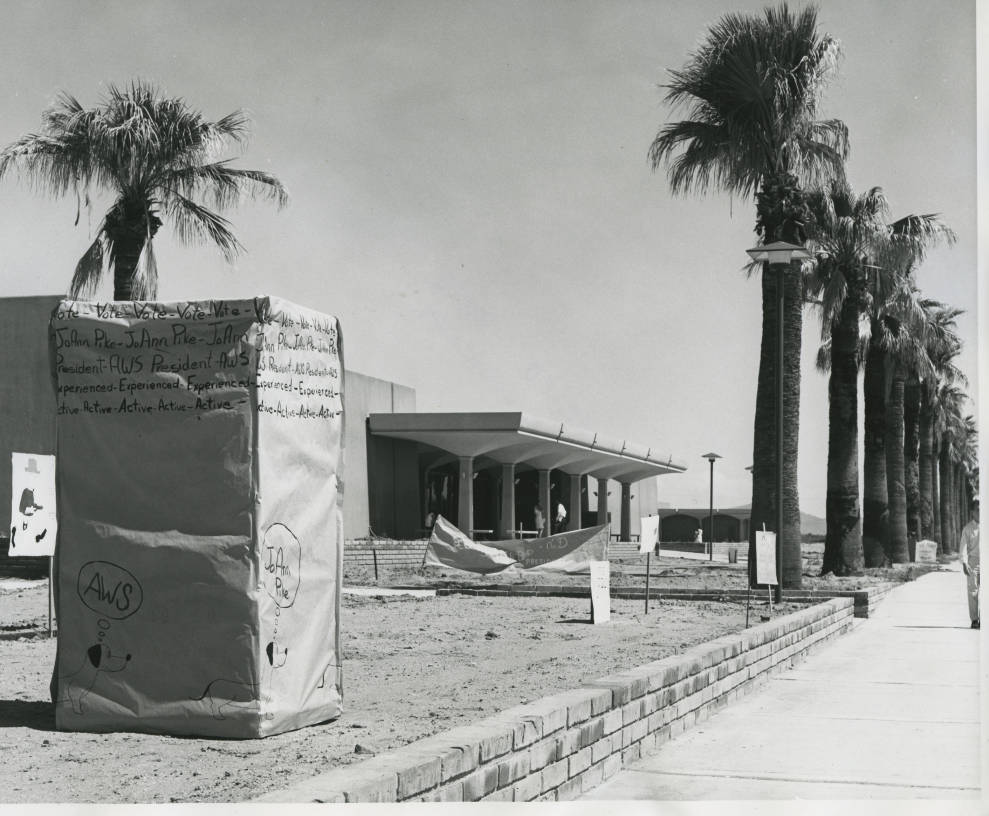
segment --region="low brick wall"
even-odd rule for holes
[[[377,563],[378,575],[386,575],[390,572],[407,571],[420,568],[422,564],[427,542],[423,540],[358,539],[345,541],[343,559],[344,578],[368,572],[372,574]]]
[[[783,598],[785,602],[815,604],[835,598],[852,598],[854,605],[854,617],[868,618],[893,587],[892,583],[884,583],[857,590],[783,590]],[[588,587],[564,587],[557,585],[509,585],[501,587],[486,585],[436,588],[437,595],[463,594],[481,596],[530,596],[589,597],[590,591]],[[752,602],[761,603],[767,598],[767,590],[753,590],[750,597],[745,589],[658,588],[651,586],[649,593],[650,600],[726,601],[744,603],[751,597]],[[610,597],[626,599],[645,599],[645,589],[625,586],[611,586]]]
[[[853,600],[838,598],[691,648],[684,652],[501,712],[478,722],[428,737],[359,764],[344,766],[255,801],[264,802],[529,801],[559,801],[573,799],[706,718],[709,714],[764,682],[771,672],[789,667],[821,643],[847,631],[853,622]]]

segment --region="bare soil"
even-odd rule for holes
[[[26,582],[0,581],[0,753],[0,803],[115,803],[242,802],[326,771],[536,699],[633,666],[640,665],[745,627],[746,604],[722,602],[652,601],[646,614],[643,600],[612,599],[611,622],[592,626],[587,598],[450,596],[422,598],[400,595],[373,597],[344,594],[341,611],[342,651],[344,659],[344,714],[332,722],[264,739],[241,741],[175,737],[130,733],[95,734],[56,732],[48,688],[55,655],[55,639],[48,636],[47,580]],[[651,587],[745,588],[745,567],[661,557],[652,563]],[[461,583],[499,583],[495,577],[410,573],[387,576],[385,583],[434,586]],[[806,579],[807,585],[859,586],[883,580],[912,577],[903,569],[851,579]],[[641,565],[613,566],[613,586],[643,585]],[[588,586],[586,576],[529,576],[503,580]],[[765,596],[753,596],[750,624],[755,626],[768,611]],[[369,583],[366,576],[348,576],[346,584]],[[786,603],[774,613],[782,615],[799,607]]]

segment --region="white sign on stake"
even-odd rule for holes
[[[592,620],[593,624],[605,623],[610,620],[610,561],[589,561]]]
[[[9,556],[38,556],[49,557],[53,556],[57,529],[57,519],[55,495],[55,456],[12,452],[12,494]]]
[[[776,564],[776,536],[775,532],[756,531],[756,584],[763,585],[777,585]]]
[[[937,542],[932,540],[923,539],[916,542],[915,561],[918,563],[937,563]]]
[[[656,551],[658,554],[659,536],[659,516],[640,517],[640,531],[639,554],[647,554]]]

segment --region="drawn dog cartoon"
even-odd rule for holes
[[[273,669],[283,667],[287,659],[288,647],[280,647],[275,641],[271,641],[267,644],[266,653],[269,664]]]
[[[226,719],[225,712],[230,714],[232,710],[253,710],[258,703],[258,685],[223,678],[219,678],[210,682],[199,697],[190,698],[197,701],[208,700],[213,718],[220,720]]]
[[[74,714],[83,714],[83,701],[93,687],[100,673],[114,673],[123,670],[131,659],[131,655],[114,655],[106,644],[98,643],[87,650],[82,664],[77,671],[69,675],[60,676],[59,680],[64,681],[67,700],[71,704]],[[63,697],[59,702],[67,702]]]

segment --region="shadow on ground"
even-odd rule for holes
[[[55,731],[55,707],[51,702],[16,700],[0,700],[0,728],[9,728],[24,727],[44,731]]]

